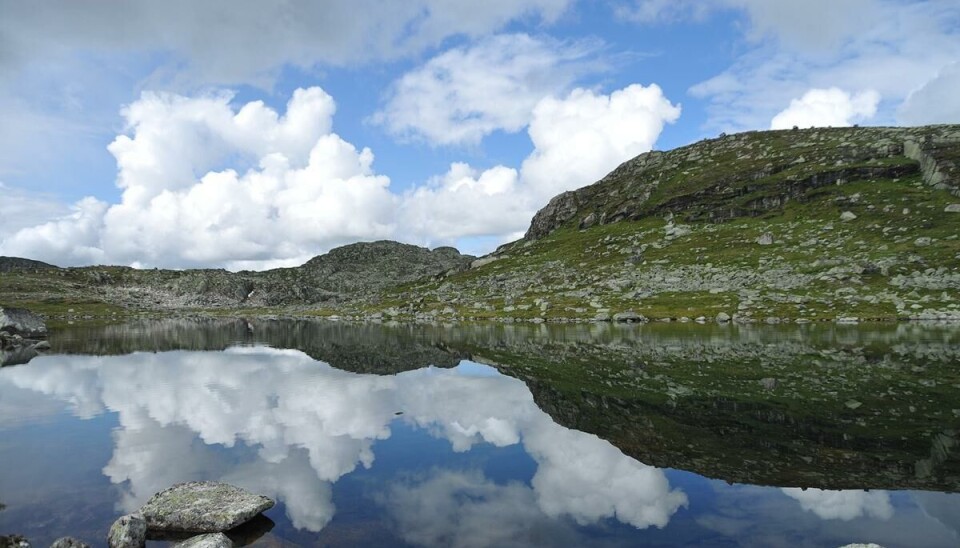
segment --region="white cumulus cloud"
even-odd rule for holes
[[[90,197],[75,204],[72,213],[48,222],[15,230],[0,242],[0,253],[40,259],[62,265],[102,263],[181,267],[218,266],[233,269],[257,269],[294,265],[335,246],[355,241],[389,238],[425,245],[451,245],[466,237],[489,237],[497,244],[524,230],[533,214],[555,194],[592,183],[630,157],[650,149],[665,126],[678,118],[681,109],[669,103],[658,86],[632,85],[606,95],[576,88],[566,96],[541,98],[532,108],[529,132],[534,150],[519,168],[496,166],[482,171],[463,163],[453,163],[448,172],[402,193],[391,191],[389,177],[375,172],[373,151],[348,143],[333,131],[332,118],[336,109],[335,100],[318,87],[295,91],[282,115],[257,100],[236,108],[226,93],[195,97],[149,92],[123,110],[128,129],[108,146],[117,163],[121,199],[112,205]]]
[[[485,136],[497,130],[516,133],[529,123],[532,109],[543,97],[565,91],[577,77],[588,70],[597,71],[603,66],[594,58],[589,64],[585,62],[596,50],[596,45],[588,43],[565,44],[548,38],[535,38],[525,34],[494,36],[469,47],[449,50],[404,75],[395,82],[387,104],[372,119],[396,135],[421,137],[434,144],[477,144]]]
[[[898,121],[911,125],[954,123],[960,123],[960,76],[960,60],[942,68],[937,75],[918,89],[912,92],[901,106],[898,115]]]
[[[416,236],[419,242],[468,236],[500,235],[503,242],[527,228],[533,214],[557,194],[595,182],[624,161],[651,149],[666,124],[674,122],[680,115],[680,107],[672,104],[657,85],[645,86],[634,84],[606,95],[579,88],[562,97],[545,97],[534,106],[528,132],[535,149],[523,162],[519,170],[499,166],[480,172],[465,164],[453,164],[447,174],[405,196],[400,226]]]
[[[843,127],[867,120],[875,116],[881,95],[872,89],[853,94],[837,88],[808,90],[802,97],[792,100],[789,106],[774,117],[770,125],[770,129],[788,129],[794,126],[803,128],[812,127]]]

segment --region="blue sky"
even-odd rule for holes
[[[64,265],[110,263],[140,266],[256,268],[298,264],[332,247],[355,241],[388,238],[429,246],[452,245],[478,255],[521,235],[533,213],[558,193],[592,183],[623,161],[652,148],[669,149],[721,133],[798,126],[960,124],[960,5],[953,1],[823,0],[769,2],[765,0],[621,0],[411,1],[125,2],[122,9],[95,2],[0,0],[0,189],[0,254],[26,256]]]

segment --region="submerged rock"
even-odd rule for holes
[[[92,548],[84,542],[72,537],[61,537],[53,542],[49,548]]]
[[[163,531],[197,532],[201,533],[226,531],[249,520],[264,511],[274,506],[274,501],[268,497],[253,494],[245,490],[225,483],[207,481],[180,483],[156,494],[140,509],[149,529]]]
[[[613,320],[617,322],[626,323],[637,323],[644,322],[648,321],[646,317],[635,312],[631,311],[627,311],[619,313],[613,315]]]
[[[194,537],[182,542],[175,544],[173,548],[232,548],[233,546],[231,539],[222,533],[211,533]]]
[[[47,333],[47,329],[45,323],[41,317],[25,309],[19,308],[8,308],[0,307],[0,331],[5,331],[9,333],[29,338],[34,337],[45,337]]]
[[[18,535],[0,535],[0,548],[30,548],[31,546],[25,537]]]
[[[115,521],[111,527],[108,534],[108,546],[111,548],[139,548],[145,545],[147,529],[147,524],[142,515],[138,514],[129,514],[122,517]]]

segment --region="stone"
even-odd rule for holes
[[[139,510],[150,530],[206,533],[225,531],[244,523],[264,511],[274,506],[275,502],[268,497],[253,494],[245,490],[225,483],[209,481],[179,483],[156,494]]]
[[[606,313],[599,313],[594,316],[594,321],[599,322],[607,322],[611,320],[610,314]]]
[[[863,405],[862,403],[856,400],[851,399],[846,402],[845,401],[845,406],[850,409],[852,410],[856,410],[857,409]]]
[[[29,541],[24,537],[20,535],[0,535],[0,548],[31,548]]]
[[[845,212],[841,213],[840,219],[843,221],[851,221],[856,219],[857,215],[849,211],[843,211]]]
[[[955,203],[953,204],[947,205],[944,210],[944,212],[955,213],[960,213],[960,203]]]
[[[142,515],[135,513],[123,516],[116,520],[112,525],[109,531],[107,540],[109,548],[139,548],[145,545],[147,529],[147,524]]]
[[[914,245],[918,247],[925,247],[930,245],[933,240],[929,237],[920,237],[915,239]]]
[[[773,378],[764,378],[759,381],[762,388],[768,391],[771,391],[775,389],[777,385],[777,380]]]
[[[772,233],[768,232],[764,232],[762,235],[757,238],[756,242],[760,245],[772,245],[774,241]]]
[[[637,323],[644,322],[648,321],[646,317],[642,315],[632,311],[627,311],[614,314],[612,318],[615,322],[626,323]]]
[[[49,342],[44,340],[37,343],[32,346],[33,350],[40,351],[46,351],[51,349],[51,346]]]
[[[196,536],[176,544],[175,543],[174,548],[232,548],[234,545],[231,539],[222,533],[212,533]]]
[[[50,548],[92,548],[88,544],[75,538],[71,537],[61,537],[56,540],[51,544]]]
[[[24,337],[45,337],[47,333],[47,328],[42,318],[26,309],[18,308],[0,308],[0,331],[7,331],[8,333],[20,335]]]
[[[716,322],[719,323],[725,323],[729,322],[732,318],[728,314],[724,312],[720,312],[716,317]]]

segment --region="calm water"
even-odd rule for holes
[[[955,442],[960,420],[960,329],[903,325],[879,327],[568,326],[414,327],[285,322],[176,322],[56,330],[50,337],[55,351],[0,371],[0,534],[23,534],[39,547],[67,533],[100,546],[113,519],[136,509],[155,492],[182,480],[221,479],[277,499],[265,518],[231,534],[241,546],[366,546],[838,546],[853,542],[876,542],[886,546],[958,546],[960,532],[960,449]]]

